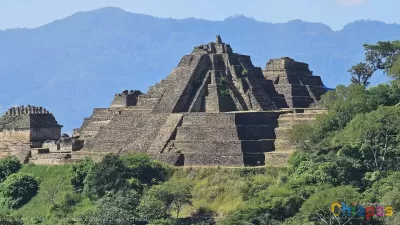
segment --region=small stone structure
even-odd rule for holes
[[[59,139],[61,134],[61,127],[49,111],[42,107],[37,107],[28,105],[28,106],[13,107],[7,110],[5,114],[0,117],[0,156],[15,155],[22,161],[26,161],[29,157],[30,152],[30,148],[41,147],[46,140],[51,140],[55,141]]]
[[[122,107],[135,106],[137,102],[138,98],[139,95],[143,94],[143,93],[137,90],[133,91],[133,90],[130,91],[126,90],[118,94],[116,94],[112,103],[111,104],[111,108],[118,107]]]
[[[297,62],[289,57],[285,57],[280,59],[273,59],[268,62],[266,68],[263,72],[266,81],[264,81],[266,87],[265,89],[270,91],[269,93],[279,108],[308,108],[315,105],[320,99],[322,94],[326,93],[326,89],[323,86],[322,79],[318,76],[313,76],[313,72],[308,69],[308,64]]]
[[[125,154],[131,152],[144,152],[155,158],[175,165],[196,166],[240,166],[277,165],[284,164],[293,150],[286,138],[287,131],[293,124],[312,121],[318,114],[326,111],[317,107],[322,94],[326,92],[320,77],[313,75],[307,64],[298,62],[286,57],[270,60],[264,70],[253,65],[249,56],[234,53],[230,45],[223,42],[220,36],[217,36],[216,41],[195,47],[191,54],[184,56],[168,77],[150,88],[146,94],[136,91],[125,91],[115,96],[110,108],[94,109],[92,116],[85,119],[81,127],[74,131],[74,135],[85,141],[83,149],[72,153],[72,158],[81,158],[87,155],[99,159],[107,153]]]

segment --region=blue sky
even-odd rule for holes
[[[103,7],[112,6],[119,7],[130,12],[141,13],[159,17],[176,18],[188,18],[192,17],[213,20],[222,20],[232,15],[239,14],[255,18],[257,20],[277,23],[297,19],[313,22],[321,22],[326,24],[337,30],[341,29],[345,24],[357,20],[366,19],[377,20],[389,23],[400,23],[400,18],[397,12],[400,7],[400,0],[249,0],[245,1],[241,0],[132,0],[0,0],[0,29],[23,27],[31,28],[40,26],[58,19],[60,19],[79,11],[87,11]]]

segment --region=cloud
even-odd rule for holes
[[[362,4],[366,2],[368,0],[336,0],[336,1],[339,5],[348,7],[357,6]]]

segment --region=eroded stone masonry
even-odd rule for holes
[[[95,108],[90,118],[85,118],[81,128],[75,129],[72,137],[60,136],[60,127],[53,116],[43,109],[12,108],[0,119],[0,152],[4,155],[23,151],[26,156],[23,161],[43,164],[71,162],[89,155],[96,160],[109,153],[122,154],[133,152],[147,153],[156,159],[178,166],[239,166],[284,165],[294,149],[287,140],[287,132],[293,124],[311,122],[318,114],[326,112],[318,106],[318,101],[326,91],[320,77],[312,74],[307,64],[298,62],[288,57],[270,60],[264,69],[253,66],[250,56],[234,53],[230,45],[223,43],[218,35],[216,41],[208,44],[195,47],[191,54],[184,56],[177,67],[165,79],[151,87],[146,94],[136,91],[126,91],[115,95],[110,108]],[[32,119],[40,115],[41,120]]]

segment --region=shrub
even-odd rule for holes
[[[18,172],[21,167],[21,164],[17,158],[13,156],[9,156],[0,160],[0,182],[4,181],[8,176],[14,173]]]
[[[141,195],[134,190],[126,190],[124,191],[120,191],[116,193],[110,193],[106,194],[103,198],[96,202],[97,210],[93,212],[90,212],[83,216],[83,224],[90,225],[107,225],[111,224],[115,225],[136,224],[144,224],[138,218],[136,213],[136,209],[139,204],[140,199]]]
[[[174,210],[177,218],[178,218],[181,211],[184,205],[191,205],[192,192],[193,184],[188,180],[171,180],[164,183],[160,185],[154,186],[145,194],[148,198],[146,205],[152,199],[156,199],[159,201],[161,201],[164,208],[170,214],[172,210]],[[142,203],[143,205],[143,200]]]
[[[29,201],[33,197],[36,195],[38,188],[38,183],[37,179],[29,175],[21,173],[17,173],[9,176],[0,186],[0,191],[1,197],[0,203],[5,207],[14,209],[20,207]]]
[[[3,225],[23,225],[23,223],[21,219],[17,218],[7,215],[1,215],[0,213],[0,224]]]
[[[150,225],[174,225],[176,224],[175,221],[170,218],[166,219],[159,219],[152,221],[149,223],[147,224]]]
[[[94,164],[92,159],[88,157],[87,157],[73,165],[71,169],[70,170],[70,181],[73,187],[76,192],[80,193],[83,191],[84,187],[84,182],[87,177],[92,170]]]
[[[144,154],[131,154],[120,158],[127,168],[128,173],[130,178],[134,178],[146,184],[155,184],[166,181],[171,175],[171,169],[158,162],[151,159],[148,155]]]
[[[128,177],[127,169],[120,158],[116,155],[106,155],[100,163],[94,165],[91,173],[87,176],[85,184],[85,194],[92,199],[96,199],[102,197],[108,192],[116,192],[123,189],[127,187],[128,183],[127,181]]]
[[[66,218],[68,214],[70,214],[74,212],[73,207],[77,205],[82,200],[82,196],[77,194],[74,194],[66,193],[61,200],[61,202],[50,207],[50,212],[57,218]]]

